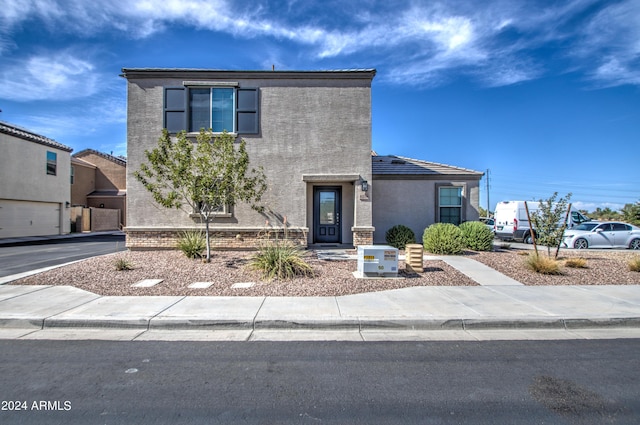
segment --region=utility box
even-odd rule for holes
[[[398,249],[391,246],[381,245],[366,245],[357,247],[357,273],[358,277],[397,277],[398,269]]]
[[[424,271],[423,264],[423,246],[419,244],[406,244],[405,249],[405,268],[407,272],[412,273],[421,273]]]

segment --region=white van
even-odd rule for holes
[[[496,206],[494,215],[495,223],[495,236],[502,240],[512,240],[517,242],[532,243],[529,223],[526,212],[525,205],[525,201],[501,201]],[[567,228],[571,228],[576,225],[586,221],[590,221],[590,219],[579,212],[572,207],[567,222]],[[539,209],[539,202],[531,201],[526,201],[530,214]]]

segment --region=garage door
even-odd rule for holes
[[[31,236],[40,236],[60,234],[60,204],[56,203],[4,200],[0,200],[0,238]]]

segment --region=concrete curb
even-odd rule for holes
[[[64,319],[52,317],[43,319],[33,318],[20,318],[0,319],[0,329],[19,329],[42,330],[63,328],[67,329],[182,330],[314,330],[348,330],[359,331],[386,330],[390,331],[423,330],[459,330],[515,330],[552,329],[565,330],[619,328],[640,328],[640,317],[618,318],[551,318],[547,317],[533,318],[515,318],[511,319],[499,318],[492,319],[410,318],[386,319],[348,318],[341,320],[292,319],[286,320],[258,320],[252,321],[227,319],[173,320],[160,320],[144,318],[79,319]]]

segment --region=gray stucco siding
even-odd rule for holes
[[[373,214],[373,224],[376,229],[374,236],[374,243],[385,243],[385,232],[395,225],[401,224],[407,226],[413,230],[417,242],[421,243],[424,229],[438,221],[438,187],[445,186],[463,186],[462,220],[467,221],[478,220],[479,214],[477,208],[479,200],[479,178],[464,179],[457,176],[451,176],[424,178],[413,178],[406,176],[394,178],[390,176],[374,176],[373,187],[374,185],[373,200],[375,207]],[[449,179],[445,177],[454,177]]]
[[[256,213],[245,205],[236,205],[233,218],[221,220],[214,225],[221,227],[263,227],[267,218],[273,222],[286,215],[289,225],[296,227],[309,227],[308,201],[309,183],[303,181],[303,175],[357,174],[366,180],[371,180],[371,115],[370,78],[335,80],[328,78],[312,79],[272,80],[263,78],[253,79],[235,79],[241,87],[257,87],[259,91],[259,135],[239,135],[245,139],[252,166],[264,168],[269,188],[263,197],[263,204],[271,210],[267,216]],[[128,192],[127,225],[133,228],[174,227],[194,227],[194,220],[180,211],[162,209],[154,204],[151,197],[132,174],[145,159],[144,152],[156,146],[163,124],[163,87],[180,85],[183,81],[194,80],[193,76],[181,75],[176,78],[159,79],[129,78],[128,89],[128,147],[127,188]],[[349,224],[371,225],[370,201],[368,206],[350,209],[357,211]],[[355,196],[353,191],[343,191],[343,201],[353,203]],[[220,78],[207,78],[218,82]]]

